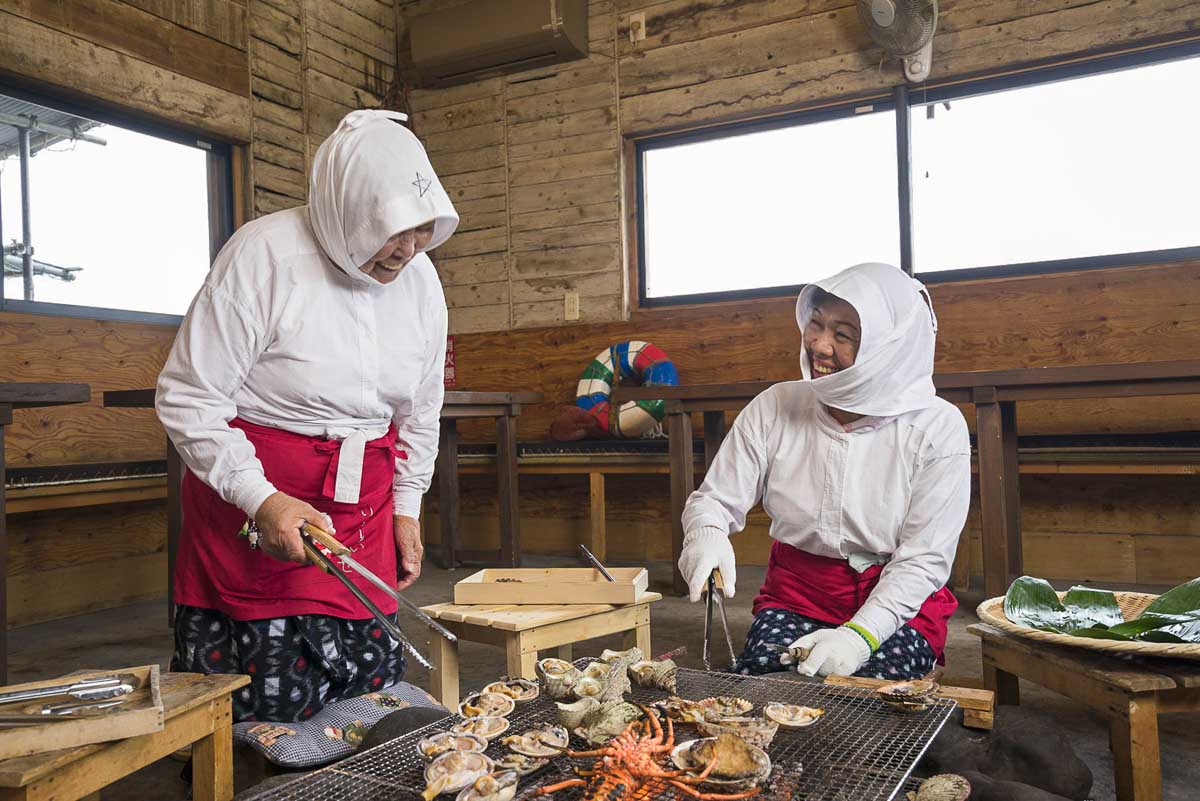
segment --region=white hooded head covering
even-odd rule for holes
[[[833,276],[808,285],[799,294],[796,309],[797,321],[802,332],[811,318],[818,288],[849,302],[859,314],[861,340],[855,363],[851,367],[813,379],[809,357],[802,339],[800,360],[803,376],[811,385],[818,398],[827,406],[853,413],[874,416],[893,416],[931,406],[937,400],[932,379],[937,323],[927,291],[922,284],[895,267],[879,263],[864,263],[849,268]]]
[[[329,258],[353,280],[380,287],[385,286],[359,269],[396,233],[434,221],[434,232],[426,250],[432,250],[451,236],[460,219],[433,169],[422,145],[412,132],[400,124],[408,115],[389,111],[358,110],[347,114],[333,133],[320,146],[314,158],[310,182],[308,216],[319,243]]]

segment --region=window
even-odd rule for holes
[[[861,261],[894,262],[929,282],[1200,258],[1200,164],[1195,143],[1200,135],[1200,43],[1188,42],[955,85],[898,88],[889,102],[791,116],[782,120],[638,140],[637,145],[640,302],[646,306],[794,292],[797,285]],[[900,204],[898,175],[908,177],[910,202]]]
[[[674,137],[639,144],[641,192],[641,290],[643,303],[719,298],[766,289],[792,287],[825,275],[840,266],[863,261],[898,261],[898,205],[894,114],[887,108],[866,106],[718,136]]]
[[[1200,137],[1200,105],[1195,92],[1200,83],[1200,58],[1183,59],[914,106],[911,120],[914,253],[915,272],[933,278],[937,271],[1079,259],[1200,246],[1200,163],[1195,146]]]
[[[171,133],[151,132],[106,122],[14,96],[0,95],[0,235],[4,245],[3,306],[8,309],[82,314],[99,309],[138,313],[144,318],[156,314],[183,315],[207,273],[214,250],[231,233],[228,148]],[[25,222],[29,230],[30,258],[26,259]],[[28,158],[23,170],[21,150],[27,140]]]

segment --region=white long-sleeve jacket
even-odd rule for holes
[[[866,417],[844,428],[819,401],[809,381],[776,384],[753,400],[738,416],[699,489],[689,497],[683,517],[685,532],[712,526],[729,535],[744,528],[748,511],[760,500],[771,520],[770,537],[812,554],[833,558],[886,559],[878,584],[852,621],[868,629],[882,642],[913,618],[927,597],[946,584],[967,512],[970,494],[970,453],[967,426],[957,408],[937,398],[930,407],[890,417]]]
[[[341,440],[356,430],[377,437],[394,421],[407,460],[397,459],[394,483],[395,514],[416,517],[430,481],[437,450],[447,326],[446,302],[435,269],[426,254],[417,254],[393,283],[381,288],[351,278],[330,260],[317,242],[304,207],[267,216],[242,226],[221,252],[186,317],[158,383],[157,413],[186,465],[225,499],[251,516],[274,490],[244,433],[226,424],[235,417],[305,435],[329,435]]]

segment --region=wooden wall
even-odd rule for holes
[[[346,111],[378,106],[395,72],[396,12],[390,0],[0,0],[0,70],[7,79],[234,144],[245,175],[236,187],[241,219],[304,203],[311,154]],[[151,410],[106,410],[100,404],[101,391],[153,386],[174,337],[175,327],[0,312],[0,381],[79,381],[91,384],[94,401],[79,407],[17,411],[5,437],[7,464],[18,467],[165,458],[164,437]],[[9,515],[9,621],[21,624],[161,595],[165,590],[165,504],[153,501]]]

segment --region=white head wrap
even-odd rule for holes
[[[878,263],[864,263],[849,268],[829,278],[807,285],[799,295],[796,308],[797,321],[802,332],[811,318],[818,288],[849,302],[861,316],[860,345],[854,365],[837,372],[813,379],[809,358],[802,340],[800,361],[804,379],[809,381],[819,399],[827,406],[853,413],[875,416],[892,416],[929,407],[936,401],[935,389],[932,380],[937,323],[927,291],[922,284],[895,267]]]
[[[399,112],[360,110],[347,114],[336,129],[320,146],[313,160],[307,213],[318,241],[328,257],[352,279],[379,287],[385,286],[359,269],[394,235],[434,220],[434,232],[426,250],[432,250],[451,236],[460,220],[432,167],[422,145],[413,133],[397,122],[408,118]]]

